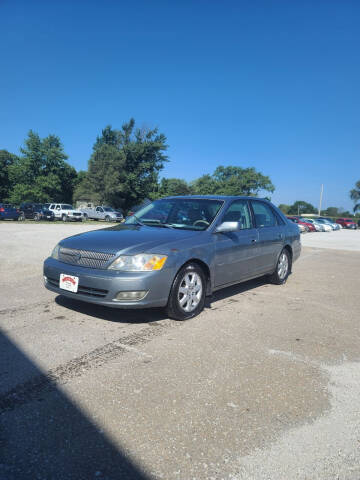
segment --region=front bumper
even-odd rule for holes
[[[75,299],[111,307],[120,308],[133,308],[162,307],[166,305],[175,273],[172,268],[165,268],[161,271],[147,272],[119,272],[112,270],[102,270],[76,266],[64,263],[50,257],[45,260],[43,269],[45,286],[47,289],[64,296]],[[63,289],[59,288],[59,279],[61,273],[67,274],[79,277],[79,288],[77,293],[73,293]],[[121,291],[148,291],[147,295],[141,301],[122,301],[114,300],[116,294]]]

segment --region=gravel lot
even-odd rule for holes
[[[106,225],[96,223],[47,225],[3,222],[0,229],[0,479],[174,479],[189,480],[193,479],[356,480],[360,479],[360,413],[359,312],[360,230],[302,235],[303,253],[286,285],[274,286],[261,279],[217,292],[202,315],[185,323],[168,320],[160,310],[118,311],[72,301],[47,292],[42,285],[42,262],[60,238]]]

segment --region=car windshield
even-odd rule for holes
[[[64,204],[61,206],[63,210],[73,210],[73,207],[72,206],[67,204]]]
[[[224,202],[220,200],[202,199],[193,199],[175,198],[173,199],[165,199],[157,200],[142,208],[137,212],[126,220],[125,224],[135,224],[140,223],[148,226],[157,227],[166,227],[190,230],[206,230],[212,222],[222,206]]]
[[[107,212],[114,212],[114,209],[110,207],[103,207],[103,210]]]

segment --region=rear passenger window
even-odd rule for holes
[[[247,201],[243,200],[239,200],[233,202],[228,209],[222,221],[225,222],[240,222],[240,229],[247,229],[252,228],[251,216],[250,213]]]
[[[277,226],[277,221],[275,215],[270,206],[262,202],[258,201],[253,201],[251,202],[254,214],[257,229],[258,228]]]

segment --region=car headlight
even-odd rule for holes
[[[150,254],[139,254],[132,256],[122,255],[116,258],[108,268],[111,269],[123,271],[148,271],[161,270],[163,267],[168,257],[164,255]]]
[[[51,254],[51,257],[55,259],[59,259],[59,254],[60,246],[58,243],[53,250]]]

